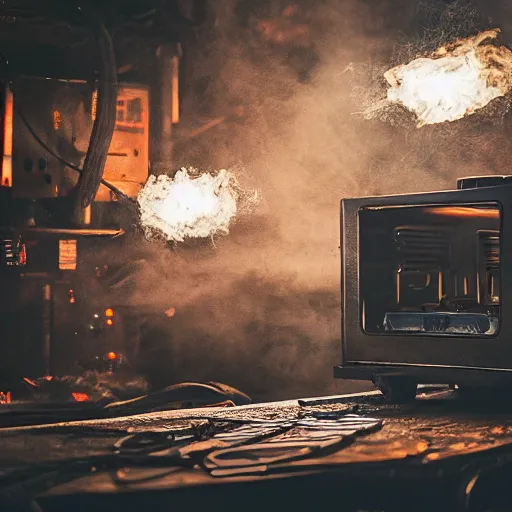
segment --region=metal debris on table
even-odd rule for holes
[[[315,418],[306,418],[282,423],[283,431],[276,435],[269,436],[264,440],[258,439],[258,442],[248,442],[212,451],[206,456],[203,462],[205,468],[210,471],[211,475],[217,477],[259,473],[265,473],[272,470],[272,464],[281,464],[313,457],[320,457],[339,450],[351,443],[356,436],[371,432],[382,427],[384,421],[373,418],[369,418],[353,415],[347,415],[333,419],[323,420]],[[219,435],[213,437],[229,438],[233,432]]]

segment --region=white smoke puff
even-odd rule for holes
[[[387,71],[384,76],[388,83],[387,99],[372,105],[365,113],[365,117],[372,117],[375,111],[386,107],[386,104],[400,104],[417,116],[417,127],[455,121],[473,114],[487,105],[496,98],[506,96],[512,90],[512,52],[504,46],[497,46],[496,41],[501,32],[497,29],[481,32],[476,36],[458,40],[448,45],[442,46],[428,57],[418,58],[404,65],[397,66]]]
[[[196,169],[182,169],[177,172],[174,178],[164,175],[158,177],[150,176],[145,185],[139,194],[138,199],[141,215],[141,223],[149,239],[157,233],[163,234],[168,241],[181,242],[188,238],[206,238],[219,234],[228,234],[230,225],[237,213],[237,202],[239,195],[237,184],[233,174],[224,169],[214,174],[208,173],[200,174]]]
[[[418,125],[433,124],[455,121],[482,108],[495,98],[502,96],[507,92],[497,87],[489,87],[487,83],[487,74],[484,66],[477,57],[475,51],[471,50],[467,54],[455,57],[449,56],[438,59],[421,58],[413,61],[407,65],[399,67],[393,70],[393,81],[395,85],[388,89],[387,97],[388,101],[400,103],[417,115],[419,121]]]

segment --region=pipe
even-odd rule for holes
[[[163,174],[173,170],[173,124],[179,123],[179,60],[181,56],[181,46],[176,43],[160,45],[157,50],[157,56],[159,60],[161,72],[160,93],[160,130],[159,153],[158,160],[156,165],[155,174]]]

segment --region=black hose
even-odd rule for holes
[[[113,44],[109,34],[103,23],[98,21],[95,15],[91,12],[93,34],[97,45],[99,67],[98,80],[96,117],[94,121],[90,140],[82,171],[76,187],[78,206],[85,208],[90,205],[94,198],[100,185],[109,149],[114,131],[116,119],[117,83],[117,72]]]

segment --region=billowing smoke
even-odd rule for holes
[[[139,245],[133,259],[137,270],[112,288],[119,298],[133,304],[150,304],[154,311],[176,310],[165,326],[151,337],[154,346],[148,353],[148,374],[163,373],[168,382],[193,379],[214,379],[236,386],[256,398],[277,398],[333,392],[332,367],[339,362],[340,314],[339,200],[344,197],[452,188],[460,175],[504,172],[508,150],[503,125],[478,126],[462,121],[414,130],[415,118],[404,116],[393,126],[380,116],[368,121],[361,112],[386,89],[383,73],[395,65],[405,64],[425,53],[409,52],[406,59],[397,59],[397,42],[401,33],[412,42],[424,24],[419,4],[405,0],[367,2],[362,0],[281,2],[227,1],[211,2],[215,22],[184,44],[185,66],[181,77],[186,87],[174,151],[176,167],[243,169],[242,187],[261,191],[262,200],[255,212],[230,224],[230,234],[199,247],[181,243],[174,251],[152,244]],[[453,36],[468,37],[487,27],[471,25]],[[446,9],[446,3],[431,1],[434,9]]]
[[[237,215],[247,215],[253,212],[259,200],[258,191],[247,191],[242,189],[234,173],[224,169],[214,172],[202,171],[192,168],[181,168],[173,177],[166,175],[150,176],[138,196],[138,203],[140,211],[140,222],[147,238],[159,240],[163,238],[170,242],[183,242],[187,240],[211,238],[229,234],[230,227]]]
[[[150,176],[138,197],[138,201],[141,213],[141,223],[148,238],[153,237],[155,232],[163,234],[169,241],[182,242],[189,238],[208,238],[220,233],[229,234],[229,226],[237,212],[237,196],[231,184],[233,178],[226,170],[222,170],[215,176],[209,173],[205,173],[199,176],[191,177],[186,169],[181,169],[172,178],[166,175]]]
[[[431,56],[418,58],[409,63],[388,70],[384,75],[389,84],[386,101],[399,103],[417,115],[419,127],[428,124],[436,124],[454,121],[473,114],[487,105],[496,98],[506,96],[512,88],[512,51],[505,47],[492,44],[500,34],[499,30],[490,30],[469,38],[458,40],[451,44],[440,47]]]

